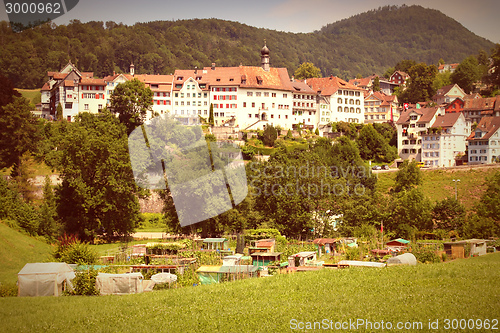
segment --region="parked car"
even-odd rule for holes
[[[382,168],[384,170],[389,170],[389,166],[387,165],[383,165]]]
[[[376,165],[372,167],[372,170],[380,170],[383,168],[381,167],[382,166]]]

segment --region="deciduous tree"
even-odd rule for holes
[[[300,67],[294,72],[294,77],[301,80],[311,78],[317,78],[321,77],[321,70],[315,66],[314,65],[313,63],[309,62],[305,62],[300,65]]]
[[[117,118],[109,112],[104,111],[99,114],[82,113],[60,133],[57,150],[60,155],[60,163],[58,167],[62,181],[56,190],[57,211],[67,233],[78,235],[81,240],[92,241],[96,236],[104,235],[110,238],[119,235],[126,235],[133,231],[139,219],[139,206],[137,198],[137,189],[130,164],[125,126],[119,123]]]
[[[129,134],[137,127],[143,124],[146,119],[147,112],[151,110],[153,94],[151,90],[140,81],[136,79],[134,79],[124,83],[118,84],[111,96],[111,109],[113,113],[118,114],[121,123],[125,124],[127,130],[127,134]]]

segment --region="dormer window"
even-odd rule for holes
[[[219,82],[222,80],[220,78],[216,78],[216,81]]]
[[[200,80],[203,78],[200,76],[198,76],[197,75],[196,80]]]
[[[158,89],[159,85],[158,87],[158,84],[152,84],[151,87],[151,89]]]
[[[184,77],[181,76],[177,77],[177,80],[183,80],[183,78]]]

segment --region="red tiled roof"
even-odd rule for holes
[[[453,113],[446,113],[443,115],[438,115],[432,127],[439,127],[444,128],[449,127],[453,127],[456,122],[461,115],[461,113],[457,112]]]
[[[93,78],[94,74],[93,72],[83,72],[81,73],[82,77],[89,78]]]
[[[500,99],[498,97],[484,98],[466,99],[465,102],[464,107],[464,111],[472,110],[481,111],[487,110],[491,110],[495,109],[495,102],[500,103]]]
[[[409,118],[411,113],[415,113],[421,116],[417,123],[426,123],[430,122],[436,113],[438,109],[437,107],[434,107],[430,108],[422,108],[418,109],[414,108],[408,109],[401,114],[397,122],[397,124],[404,124],[409,122]]]
[[[50,91],[50,87],[48,83],[45,83],[41,89],[41,91]]]
[[[294,89],[294,92],[297,92],[309,94],[315,94],[316,92],[309,87],[306,83],[302,81],[297,80],[290,83]]]
[[[246,84],[241,83],[240,87],[251,88],[261,88],[281,90],[292,91],[294,90],[289,77],[288,72],[286,68],[270,68],[269,71],[265,71],[262,67],[240,66],[240,74],[246,76]]]
[[[67,73],[53,73],[53,78],[57,80],[62,80],[69,74]]]
[[[105,86],[106,84],[104,81],[104,79],[84,78],[82,78],[80,82],[80,84],[85,85],[94,85]]]
[[[316,92],[321,92],[322,95],[326,96],[330,96],[336,93],[340,89],[345,89],[363,91],[363,89],[357,87],[337,77],[330,76],[332,77],[320,78],[311,78],[306,80],[306,83]]]
[[[322,245],[336,243],[337,241],[337,239],[329,238],[317,238],[319,239],[314,239],[313,242],[314,244],[318,244]]]
[[[500,117],[482,117],[476,129],[476,131],[472,132],[470,136],[469,136],[467,140],[486,140],[490,138],[500,127]],[[486,134],[481,136],[481,138],[475,138],[475,132],[479,129]]]

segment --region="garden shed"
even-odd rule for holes
[[[123,295],[128,294],[143,293],[143,277],[141,273],[112,274],[106,273],[99,273],[96,279],[96,286],[99,291],[101,295]]]
[[[228,245],[228,239],[224,238],[207,238],[203,240],[203,247],[204,249],[213,250],[228,250],[229,246]]]
[[[454,259],[464,258],[466,255],[465,249],[467,246],[470,251],[469,255],[474,256],[483,255],[487,253],[487,245],[485,240],[477,239],[470,239],[461,241],[444,243],[444,249],[447,255]]]
[[[318,238],[313,240],[313,243],[317,246],[318,252],[318,256],[321,257],[323,253],[323,252],[328,255],[329,254],[333,254],[335,250],[335,244],[339,241],[338,239],[330,238]]]
[[[415,265],[417,264],[417,260],[415,256],[411,253],[405,253],[388,259],[387,262],[388,265]]]
[[[401,238],[397,238],[386,243],[387,248],[392,251],[399,252],[405,249],[409,246],[410,241]]]
[[[304,266],[308,264],[309,262],[317,260],[316,259],[316,252],[312,251],[303,251],[305,252],[300,252],[288,257],[288,261],[289,267],[295,267]]]
[[[72,281],[76,275],[73,270],[67,263],[57,263],[54,262],[50,263],[27,263],[18,274],[18,296],[59,296],[66,290],[73,290]]]
[[[264,267],[270,265],[270,263],[275,262],[280,262],[281,260],[281,253],[260,252],[256,252],[251,254],[252,261],[254,266],[260,267]]]

